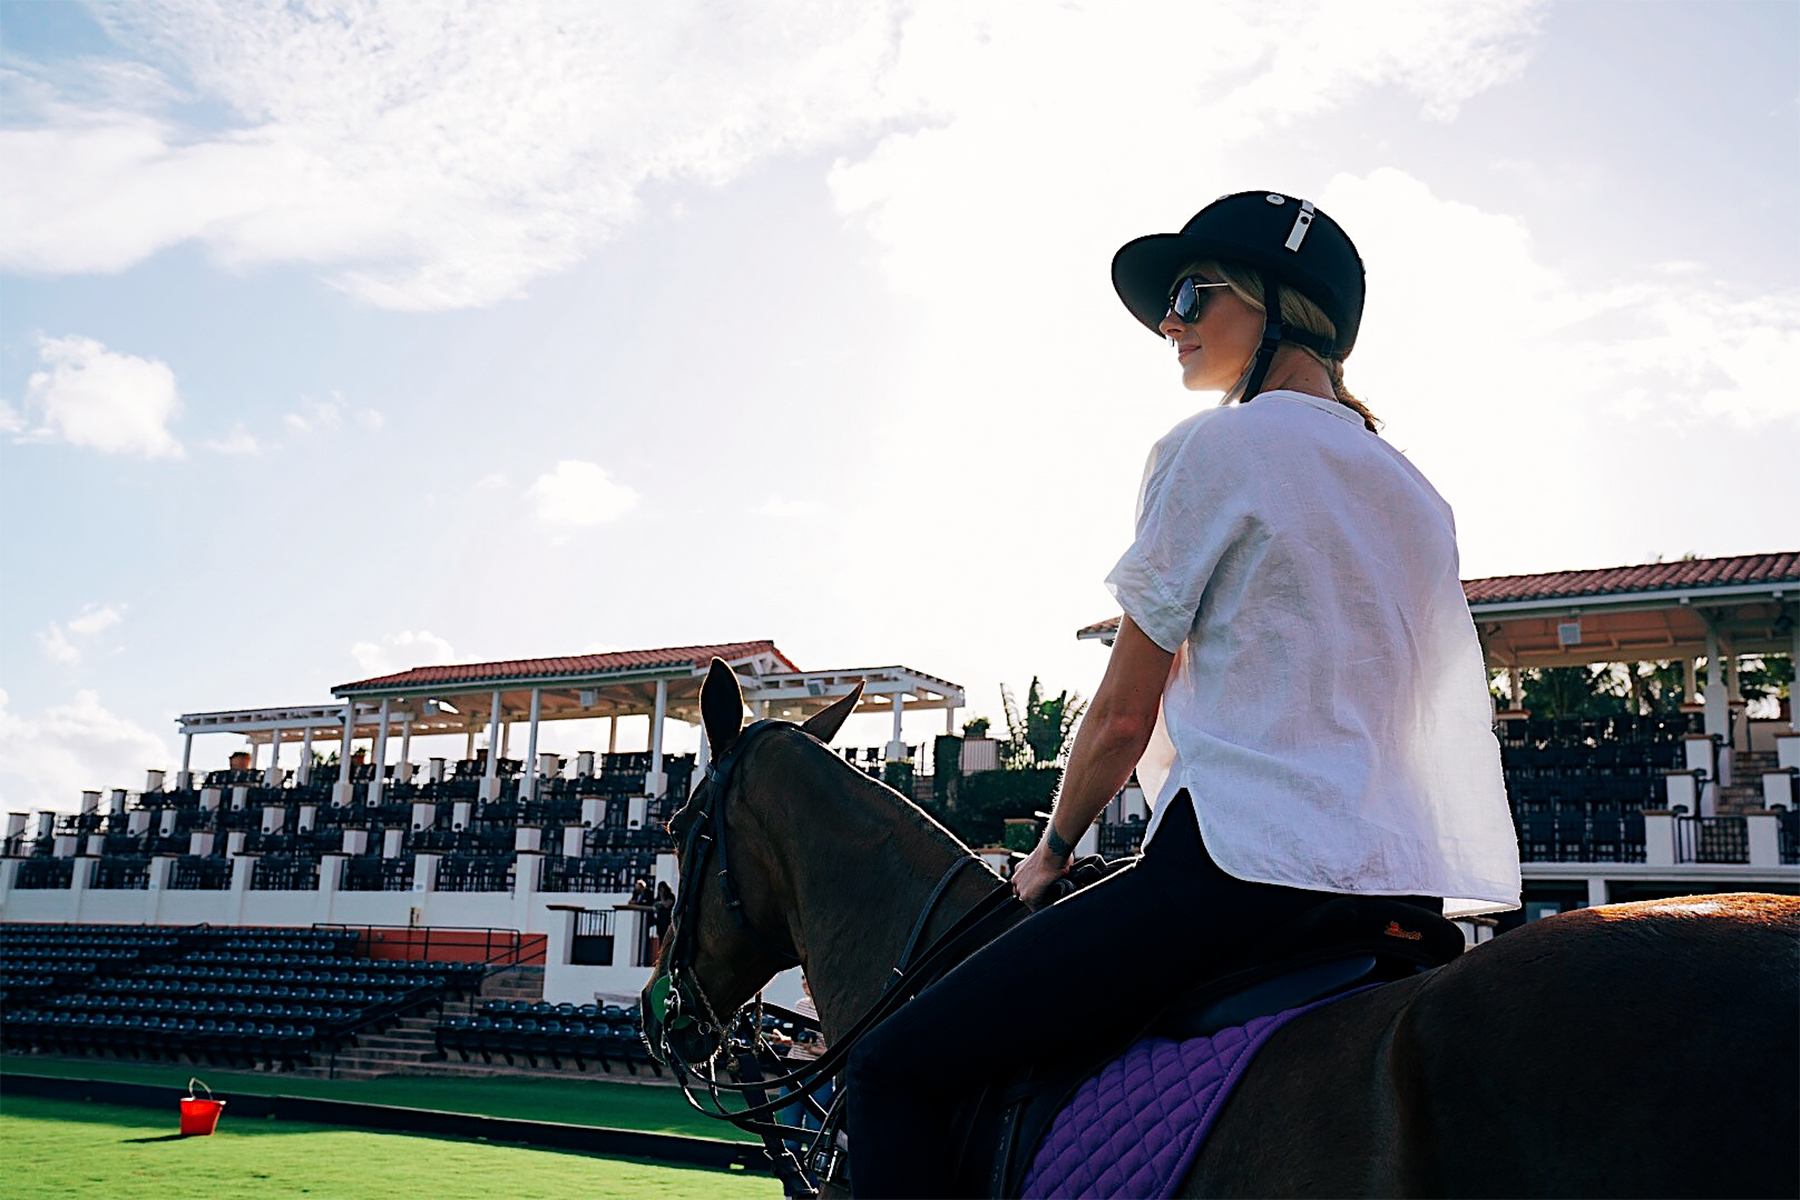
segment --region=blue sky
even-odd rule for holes
[[[1790,3],[839,3],[592,5],[40,3],[0,2],[0,366],[0,800],[7,809],[75,806],[80,787],[131,786],[177,757],[180,712],[326,701],[331,685],[410,665],[768,637],[808,668],[901,662],[964,684],[974,713],[998,718],[1000,683],[1093,691],[1105,653],[1071,634],[1113,611],[1100,581],[1125,544],[1143,452],[1205,398],[1181,392],[1171,357],[1117,306],[1105,267],[1123,240],[1176,226],[1217,194],[1266,186],[1314,198],[1352,231],[1369,263],[1370,309],[1346,377],[1458,511],[1466,576],[1787,549],[1800,541],[1791,481],[1800,439],[1800,105],[1793,68],[1800,9]],[[547,733],[550,749],[588,748],[593,730]],[[198,767],[231,748],[199,740]]]

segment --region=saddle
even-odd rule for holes
[[[1427,909],[1386,898],[1345,896],[1319,905],[1281,927],[1215,975],[1163,1007],[1125,1037],[1099,1051],[1035,1065],[966,1103],[957,1126],[964,1130],[958,1175],[966,1195],[1016,1196],[1047,1129],[1081,1083],[1139,1039],[1151,1035],[1181,1040],[1200,1037],[1357,988],[1409,977],[1452,961],[1465,947],[1463,934],[1455,924]]]

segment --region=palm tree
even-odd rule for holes
[[[1029,686],[1024,709],[1021,713],[1011,692],[1002,684],[1001,691],[1004,711],[1009,731],[1009,766],[1053,765],[1061,763],[1072,745],[1071,735],[1087,703],[1077,694],[1065,690],[1052,697],[1046,695],[1038,677],[1034,676]]]

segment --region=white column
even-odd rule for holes
[[[258,768],[260,753],[260,746],[252,738],[246,737],[249,742],[250,764],[250,769],[253,771]]]
[[[501,692],[495,691],[492,698],[488,731],[488,745],[486,766],[480,789],[480,798],[485,801],[497,800],[499,794],[498,763],[501,752]]]
[[[192,783],[191,766],[191,751],[194,736],[192,732],[184,732],[182,760],[177,787],[183,790],[190,788]]]
[[[1696,659],[1690,656],[1683,660],[1684,676],[1684,684],[1683,703],[1690,704],[1699,703],[1699,690],[1698,685]]]
[[[614,714],[608,721],[609,728],[608,732],[607,753],[615,753],[617,748],[618,715]]]
[[[313,728],[309,724],[303,731],[300,765],[297,767],[296,778],[301,786],[307,785],[311,782]]]
[[[1512,710],[1517,711],[1522,710],[1522,673],[1517,665],[1507,667],[1509,704]]]
[[[1728,701],[1723,679],[1720,638],[1709,622],[1706,634],[1706,653],[1708,662],[1705,698],[1704,731],[1708,734],[1728,735]]]
[[[667,681],[659,679],[656,685],[654,709],[650,731],[650,746],[651,760],[646,786],[651,795],[661,797],[666,790],[666,780],[662,767],[664,727],[667,708]]]
[[[403,726],[402,745],[400,759],[400,765],[397,772],[397,778],[399,782],[410,783],[411,778],[410,755],[411,719],[407,718]]]
[[[1780,869],[1780,850],[1779,817],[1775,812],[1765,810],[1745,814],[1748,857],[1748,866],[1763,868]]]
[[[271,787],[279,787],[281,783],[280,764],[281,732],[280,727],[271,728],[271,760],[264,776],[265,785]]]
[[[895,693],[892,698],[893,714],[891,739],[886,749],[885,757],[888,762],[902,761],[905,757],[905,747],[902,737],[902,722],[905,697],[903,693]]]
[[[710,740],[703,721],[700,726],[700,737],[698,750],[696,758],[696,772],[704,773],[711,764],[710,749]]]
[[[509,720],[502,723],[500,749],[501,757],[510,758],[510,735],[514,722]]]
[[[946,703],[945,712],[945,734],[953,736],[956,732],[955,720],[956,706]]]
[[[342,741],[341,740],[339,777],[334,789],[333,803],[344,807],[350,804],[353,793],[351,778],[351,745],[354,733],[354,700],[346,700]]]
[[[541,688],[532,688],[530,695],[530,702],[528,736],[526,758],[526,774],[520,797],[521,801],[535,798],[536,784],[538,773],[537,750],[541,708]]]
[[[475,730],[472,726],[466,733],[464,760],[473,760],[475,753]]]
[[[385,790],[386,749],[392,701],[390,697],[384,697],[380,704],[374,757],[374,773],[369,794],[369,801],[372,806],[380,803],[380,799]]]

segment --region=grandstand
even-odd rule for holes
[[[654,883],[675,883],[673,847],[663,828],[706,755],[663,750],[666,721],[698,722],[698,687],[714,655],[734,666],[753,714],[802,720],[863,683],[858,711],[892,718],[888,745],[847,754],[872,774],[928,756],[903,740],[905,715],[940,712],[951,729],[964,694],[958,685],[900,666],[803,671],[766,641],[415,669],[333,688],[338,704],[184,714],[181,769],[149,771],[143,791],[85,792],[78,813],[11,813],[0,868],[0,1035],[9,1049],[159,1056],[357,1075],[406,1068],[477,1073],[499,1069],[653,1070],[638,1050],[634,999],[648,978],[659,928]],[[566,759],[536,747],[545,720],[603,719],[608,747]],[[195,737],[232,737],[229,767],[197,775],[191,768]],[[411,761],[415,736],[462,742],[463,756]],[[648,717],[648,746],[619,747],[620,719]],[[524,755],[510,757],[514,724],[522,726]],[[298,762],[284,767],[282,752],[298,744]],[[336,743],[335,764],[315,749]]]
[[[78,813],[11,813],[0,863],[0,1037],[9,1050],[183,1058],[352,1076],[402,1071],[476,1074],[537,1069],[656,1077],[636,1042],[634,1000],[649,975],[658,935],[654,885],[675,883],[674,852],[662,828],[708,755],[668,753],[662,739],[667,720],[698,724],[698,686],[713,655],[735,667],[753,715],[801,719],[865,683],[858,711],[892,719],[887,745],[843,751],[858,768],[931,796],[936,753],[905,740],[903,717],[939,713],[952,733],[962,688],[902,666],[802,671],[768,641],[414,669],[334,687],[334,704],[184,714],[181,768],[149,771],[143,791],[85,792]],[[1776,719],[1749,719],[1735,666],[1740,655],[1800,655],[1800,554],[1771,554],[1465,582],[1489,666],[1503,682],[1494,720],[1525,869],[1524,919],[1588,904],[1727,890],[1800,891],[1800,724],[1789,700]],[[1641,660],[1685,662],[1685,702],[1675,710],[1557,719],[1524,711],[1520,672],[1537,667]],[[1079,848],[1119,856],[1139,846],[1148,814],[1141,791],[1128,784]],[[537,750],[543,721],[603,719],[607,747],[564,758]],[[229,767],[197,775],[191,768],[195,737],[232,738]],[[964,773],[999,766],[992,741],[958,740]],[[619,721],[648,717],[648,745],[619,747]],[[415,737],[463,751],[414,763]],[[1109,642],[1117,619],[1080,629],[1078,637]],[[792,972],[771,989],[778,1004],[799,998]]]
[[[1800,892],[1800,715],[1788,696],[1775,719],[1749,719],[1737,662],[1748,655],[1800,658],[1800,553],[1771,553],[1463,581],[1488,668],[1504,682],[1494,721],[1523,865],[1525,906],[1511,922],[1595,904],[1719,891]],[[1683,665],[1683,701],[1674,712],[1630,712],[1599,718],[1535,716],[1523,708],[1522,672],[1531,668],[1672,661]],[[1077,630],[1077,637],[1111,643],[1119,622],[1116,617]],[[1101,831],[1108,852],[1129,846],[1132,824]]]

